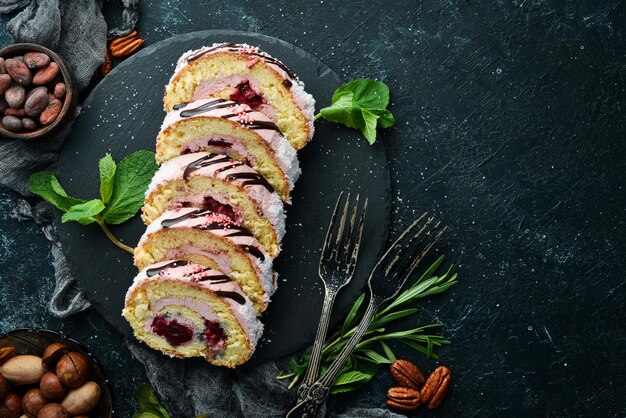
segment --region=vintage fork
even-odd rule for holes
[[[368,200],[366,199],[357,224],[357,216],[359,205],[359,195],[356,196],[349,222],[349,229],[346,234],[346,225],[351,202],[348,194],[338,226],[337,224],[338,211],[343,197],[343,191],[338,198],[329,224],[319,264],[319,275],[324,285],[325,293],[321,316],[308,367],[303,380],[298,390],[298,402],[304,400],[311,384],[317,380],[321,359],[321,354],[329,323],[335,298],[341,288],[348,284],[353,276],[357,262],[363,228],[364,218],[366,213]]]
[[[429,251],[444,233],[446,228],[424,213],[395,241],[378,262],[371,273],[368,282],[369,304],[356,331],[330,366],[325,375],[314,383],[308,390],[305,400],[300,402],[288,413],[287,417],[315,418],[319,407],[328,397],[331,385],[367,329],[371,320],[382,304],[396,295]]]

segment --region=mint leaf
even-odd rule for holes
[[[376,127],[387,128],[396,123],[393,115],[386,108],[389,103],[389,88],[383,83],[368,79],[357,79],[340,87],[334,92],[331,106],[322,108],[316,118],[322,117],[330,121],[343,124],[349,127],[361,130],[370,144],[374,143],[376,139]]]
[[[135,399],[137,400],[141,414],[136,415],[141,418],[171,418],[169,414],[159,402],[154,392],[150,386],[146,384],[142,384],[137,387],[135,394]]]
[[[158,168],[154,157],[154,153],[142,150],[134,153],[124,158],[117,167],[114,179],[113,188],[113,192],[108,205],[103,214],[104,220],[110,224],[120,224],[131,218],[141,208],[146,190],[154,174]]]
[[[83,200],[69,197],[52,172],[38,172],[31,175],[29,182],[29,188],[32,193],[41,197],[53,205],[60,210],[64,212],[68,211],[72,206],[86,202]]]
[[[354,303],[343,324],[341,330],[340,335],[343,336],[348,332],[357,316],[357,315],[365,297],[365,293],[362,293],[357,299]]]
[[[114,178],[117,166],[110,154],[106,154],[99,162],[100,184],[100,194],[103,201],[106,205],[109,201],[113,192]]]
[[[95,221],[94,217],[105,209],[104,203],[100,199],[96,199],[72,206],[62,217],[62,222],[75,221],[83,225],[89,224]]]
[[[369,79],[357,79],[345,84],[337,89],[333,96],[333,105],[337,96],[337,98],[347,93],[353,93],[353,101],[362,108],[377,109],[382,109],[386,108],[389,102],[389,88],[383,83]]]

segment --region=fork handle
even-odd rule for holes
[[[301,401],[288,413],[287,417],[292,418],[298,417],[303,418],[314,418],[317,414],[318,408],[324,403],[330,392],[330,388],[337,375],[343,367],[356,346],[366,332],[369,325],[377,310],[383,302],[376,297],[372,296],[362,319],[353,335],[333,362],[324,376],[313,384],[306,393],[305,399]]]
[[[298,389],[298,394],[297,403],[301,402],[305,400],[310,387],[317,380],[321,361],[323,346],[329,325],[330,320],[335,299],[338,293],[339,289],[330,288],[325,286],[325,293],[320,320],[317,331],[310,358],[309,364],[302,382]]]

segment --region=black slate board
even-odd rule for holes
[[[299,153],[303,173],[293,193],[293,205],[287,209],[287,234],[283,242],[283,251],[275,263],[275,269],[279,274],[279,287],[262,319],[265,325],[263,338],[250,364],[278,358],[303,348],[314,339],[324,292],[317,274],[319,254],[329,217],[339,192],[343,189],[370,198],[359,264],[352,284],[342,292],[336,303],[333,319],[336,324],[362,289],[367,273],[373,266],[385,243],[389,219],[390,180],[384,147],[379,143],[371,147],[357,132],[339,128],[331,123],[317,123],[314,141]],[[275,38],[248,32],[228,31],[202,31],[174,37],[144,49],[115,68],[94,90],[84,104],[82,112],[65,144],[59,163],[58,176],[69,194],[87,199],[98,197],[98,177],[97,162],[106,152],[111,153],[116,161],[139,149],[154,150],[156,136],[163,118],[162,101],[163,89],[173,71],[176,60],[183,52],[216,42],[233,41],[254,44],[281,60],[305,82],[307,89],[316,99],[318,109],[328,104],[333,92],[341,83],[339,76],[315,57],[292,45]],[[95,308],[125,336],[132,336],[132,331],[121,315],[125,293],[136,273],[131,257],[111,244],[96,225],[82,226],[75,223],[58,224],[59,236],[72,269]],[[111,230],[122,240],[131,245],[137,242],[146,227],[136,218]]]

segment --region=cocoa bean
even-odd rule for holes
[[[31,69],[37,69],[42,68],[46,66],[50,63],[51,59],[47,54],[40,52],[29,52],[24,55],[24,60],[26,65]]]
[[[56,99],[52,99],[48,104],[44,111],[41,114],[39,119],[40,123],[44,125],[48,125],[55,121],[59,114],[62,108],[63,104],[60,100]]]
[[[22,130],[23,128],[22,120],[14,116],[5,116],[2,120],[2,124],[6,130],[13,132],[18,132]]]
[[[39,69],[35,75],[32,79],[32,83],[35,85],[43,85],[52,82],[59,73],[59,69],[58,65],[54,62],[50,62],[46,67]]]
[[[35,117],[39,115],[45,109],[49,102],[47,89],[44,87],[39,87],[32,90],[29,94],[29,96],[25,102],[24,109],[28,116]]]
[[[12,58],[20,62],[24,63],[24,57],[22,56],[17,56]]]
[[[5,93],[5,98],[10,107],[15,108],[21,108],[25,101],[25,91],[24,87],[18,84],[13,84]]]
[[[5,60],[5,66],[8,73],[14,81],[23,86],[31,84],[33,78],[31,73],[28,67],[24,63],[20,61],[15,58]]]
[[[8,116],[15,116],[21,118],[26,116],[26,114],[25,110],[21,108],[20,109],[16,109],[10,108],[6,110],[5,110],[4,114]]]
[[[62,99],[65,96],[66,92],[66,87],[65,83],[61,82],[60,82],[55,85],[54,90],[54,97],[58,99]]]
[[[1,74],[0,77],[0,95],[5,93],[7,89],[11,86],[12,82],[11,76],[7,74]]]
[[[36,129],[37,128],[37,124],[36,123],[33,119],[29,118],[22,118],[22,123],[25,130],[29,130],[31,131]]]
[[[0,74],[6,74],[5,61],[5,59],[1,57],[0,58]]]

